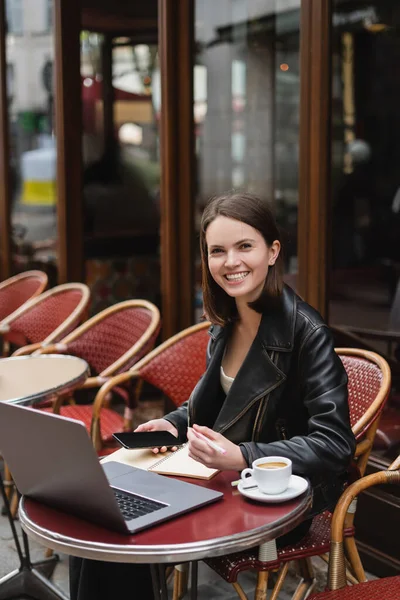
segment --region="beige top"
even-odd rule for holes
[[[221,364],[220,371],[220,379],[222,388],[226,395],[228,394],[233,383],[234,379],[234,378],[227,375],[225,373]]]

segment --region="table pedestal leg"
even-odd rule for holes
[[[198,561],[192,561],[191,566],[191,582],[190,580],[191,590],[190,599],[193,600],[197,600],[198,575]]]
[[[165,573],[165,568],[163,564],[154,564],[150,565],[152,577],[154,598],[156,600],[168,600],[168,596],[167,583]]]
[[[0,580],[0,600],[9,600],[17,598],[28,597],[37,600],[68,600],[68,596],[64,594],[57,588],[37,570],[30,565],[29,567],[23,567],[10,573]]]
[[[36,600],[68,600],[68,596],[65,595],[59,590],[46,578],[51,576],[58,558],[56,555],[48,559],[32,564],[30,558],[29,546],[28,539],[24,531],[22,534],[24,550],[23,552],[16,529],[15,524],[10,511],[9,501],[4,488],[2,477],[0,476],[0,491],[3,499],[5,511],[9,521],[20,564],[19,568],[0,579],[0,600],[9,600],[26,596],[30,597]]]

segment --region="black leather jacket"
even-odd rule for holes
[[[355,440],[350,426],[348,406],[347,376],[342,364],[335,352],[330,331],[317,311],[299,298],[290,287],[285,286],[281,298],[262,318],[257,335],[227,395],[223,391],[220,384],[220,366],[230,327],[211,326],[207,370],[194,389],[188,402],[165,417],[177,427],[180,438],[185,438],[188,422],[207,426],[221,433],[233,442],[239,444],[246,461],[250,465],[256,458],[275,455],[289,457],[293,462],[293,473],[309,478],[314,491],[312,515],[334,506],[342,490],[347,477],[347,470],[355,449]]]

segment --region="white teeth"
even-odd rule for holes
[[[238,281],[243,280],[248,274],[248,272],[243,273],[227,274],[225,276],[227,280]]]

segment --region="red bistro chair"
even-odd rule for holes
[[[10,343],[22,349],[15,355],[28,354],[42,347],[58,341],[79,324],[84,318],[90,295],[90,289],[83,283],[69,283],[54,287],[26,303],[2,322],[2,333],[5,347],[2,354],[7,355]]]
[[[266,599],[269,571],[280,571],[269,600],[277,599],[287,573],[290,561],[298,560],[302,578],[293,598],[299,600],[308,596],[315,582],[310,557],[323,555],[329,552],[332,514],[326,511],[314,518],[310,530],[304,538],[296,544],[278,549],[274,541],[247,551],[216,558],[205,559],[206,563],[226,581],[231,583],[242,600],[247,598],[237,579],[240,572],[250,570],[257,570],[257,583],[254,597],[258,600]],[[391,376],[389,367],[386,361],[376,353],[354,348],[336,348],[348,374],[349,403],[351,426],[357,440],[355,459],[360,476],[364,474],[378,425],[380,416],[390,390]],[[344,533],[346,550],[351,567],[355,574],[352,581],[364,581],[365,575],[354,540],[355,530],[353,525],[356,507],[355,502],[347,512]]]
[[[0,283],[0,322],[10,315],[26,302],[43,292],[47,286],[48,280],[46,273],[36,270],[31,270],[11,277],[5,280]]]
[[[115,375],[126,372],[153,348],[160,328],[160,313],[155,305],[145,300],[129,300],[114,305],[102,311],[84,323],[56,344],[47,346],[38,351],[42,354],[62,353],[79,357],[87,361],[91,370],[91,375],[80,389],[98,389]],[[127,410],[124,417],[114,410],[103,405],[96,422],[96,435],[94,439],[96,450],[101,454],[107,453],[108,448],[115,450],[116,443],[112,437],[113,433],[124,429],[124,423],[127,418]],[[64,416],[83,421],[89,432],[93,430],[92,421],[93,404],[76,404],[62,405],[65,398],[59,397],[53,407],[54,411]],[[119,385],[115,390],[125,401],[129,412],[129,393],[126,387]]]
[[[142,382],[147,382],[161,391],[178,407],[189,398],[196,384],[206,369],[206,351],[209,338],[208,333],[209,323],[205,322],[187,328],[165,341],[144,357],[127,372],[116,376],[102,386],[97,395],[93,406],[92,439],[96,448],[99,443],[100,420],[103,405],[108,395],[115,387],[125,384],[130,381],[137,381],[137,400],[139,396]],[[127,415],[126,429],[132,428],[132,412]]]
[[[13,355],[19,355],[30,354],[34,351],[57,341],[76,326],[83,318],[90,296],[90,290],[86,285],[79,283],[70,283],[57,286],[43,293],[21,306],[2,322],[0,332],[3,337],[3,356],[7,355],[11,344],[20,347]],[[12,478],[7,465],[4,465],[5,475],[4,483],[6,487],[7,495],[11,498],[13,487]],[[17,505],[15,500],[12,504],[12,514],[16,513]]]
[[[375,485],[388,484],[400,484],[400,455],[389,467],[386,471],[378,472],[360,479],[347,488],[341,497],[334,512],[332,519],[329,566],[328,571],[328,591],[308,597],[308,600],[400,600],[400,576],[396,576],[369,581],[364,581],[355,585],[347,586],[346,574],[345,537],[346,518],[351,506],[361,492]]]

